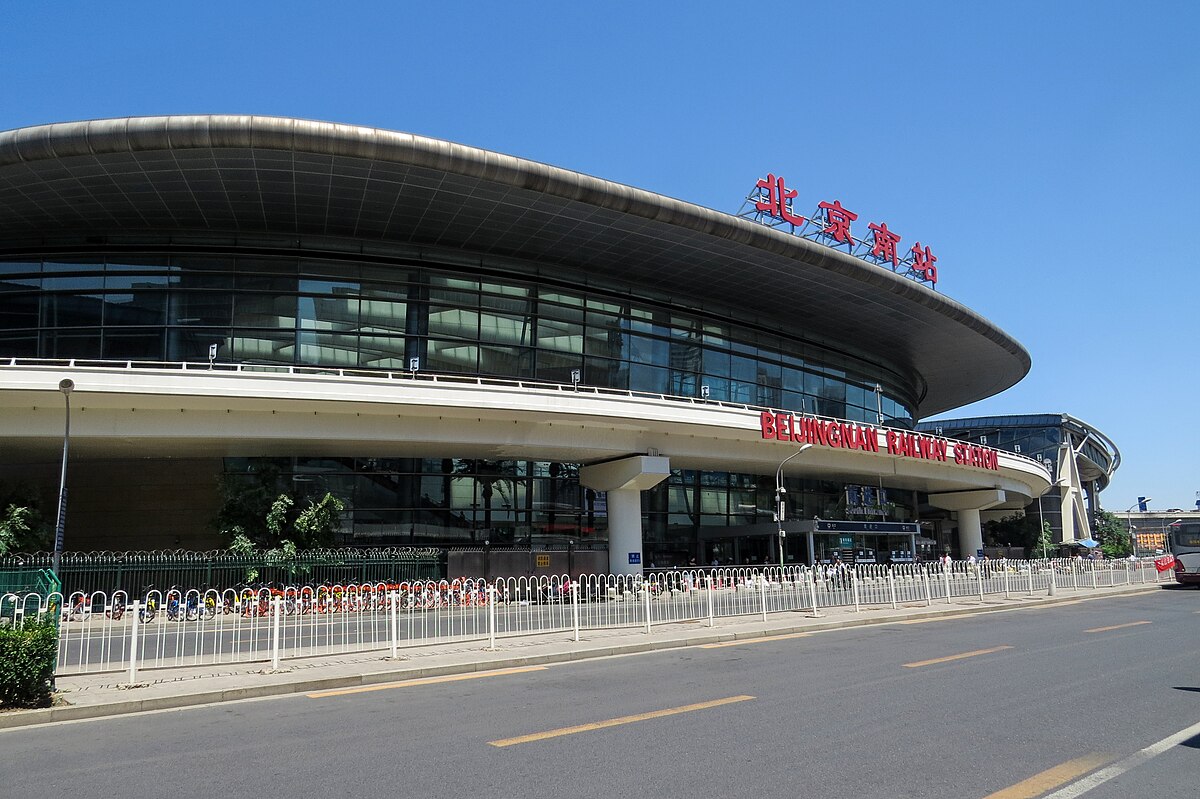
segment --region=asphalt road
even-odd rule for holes
[[[1089,798],[1196,795],[1200,738],[1190,736],[1153,757],[1137,754],[1200,721],[1200,591],[1164,590],[1145,594],[969,617],[860,628],[541,667],[498,675],[483,673],[378,689],[289,697],[0,732],[0,796],[157,797],[304,797],[324,795],[452,796],[677,796],[929,797],[933,798],[1062,796],[1081,775],[1120,772],[1087,794]]]

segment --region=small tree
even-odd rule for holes
[[[329,492],[318,502],[310,502],[308,507],[298,515],[293,525],[299,545],[305,548],[326,547],[332,545],[335,533],[341,528],[341,514],[345,508],[344,503]]]
[[[1126,557],[1132,550],[1131,541],[1127,527],[1109,511],[1099,510],[1095,518],[1095,527],[1093,537],[1100,542],[1100,547],[1105,557],[1112,558]]]

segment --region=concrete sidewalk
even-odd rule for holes
[[[1161,590],[1164,584],[1152,583],[1111,588],[1060,590],[1057,596],[1036,595],[989,596],[985,601],[957,596],[953,603],[907,603],[896,608],[876,607],[856,613],[852,607],[822,608],[819,618],[804,612],[775,613],[764,622],[760,615],[717,619],[714,628],[705,621],[656,625],[648,635],[643,627],[584,631],[577,643],[570,631],[496,639],[496,651],[489,651],[486,639],[406,647],[397,659],[390,659],[388,650],[282,661],[280,670],[272,672],[269,662],[238,663],[140,670],[137,686],[129,686],[126,671],[58,677],[56,705],[47,709],[0,711],[0,730],[53,722],[101,717],[263,697],[339,689],[440,676],[562,662],[781,635],[1021,609]]]

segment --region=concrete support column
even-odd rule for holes
[[[960,492],[928,495],[930,504],[936,507],[957,512],[960,554],[964,559],[983,547],[981,511],[1003,504],[1007,499],[1005,491],[998,489],[985,489]]]
[[[609,569],[612,574],[641,574],[643,566],[643,553],[641,501],[641,491],[636,489],[619,489],[607,491],[607,501],[609,532]]]
[[[961,554],[964,558],[983,548],[981,516],[980,509],[962,509],[957,512],[959,544]]]
[[[580,482],[584,487],[607,492],[610,572],[614,574],[641,574],[643,569],[642,537],[641,492],[653,487],[670,475],[669,459],[665,457],[636,455],[581,467]]]

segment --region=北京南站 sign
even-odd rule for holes
[[[811,218],[795,213],[793,202],[799,192],[788,188],[782,175],[768,174],[765,178],[758,180],[746,203],[753,206],[738,215],[774,227],[784,224],[790,225],[792,234],[836,247],[845,246],[849,254],[877,265],[890,264],[893,271],[932,285],[938,283],[937,257],[918,241],[905,252],[899,247],[902,237],[887,227],[887,222],[870,222],[867,227],[871,235],[871,241],[855,237],[852,232],[852,224],[859,219],[859,214],[846,208],[837,200],[820,202]]]

